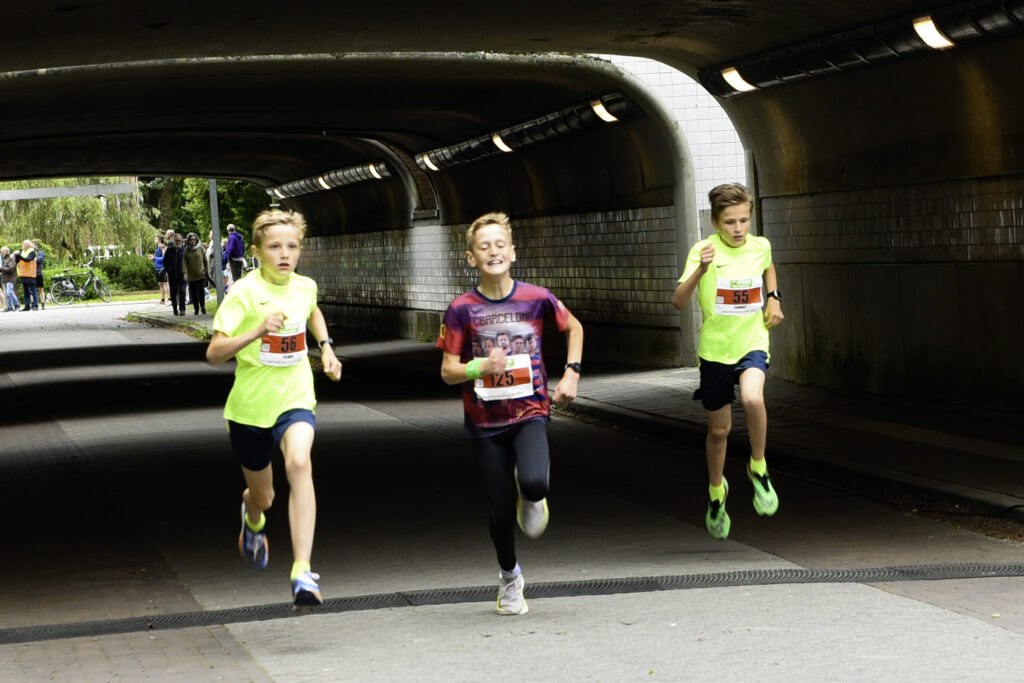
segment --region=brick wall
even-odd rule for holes
[[[551,289],[585,325],[585,357],[645,364],[679,364],[680,316],[669,303],[678,273],[676,232],[673,206],[623,211],[549,217],[512,222],[518,260],[513,267],[513,277]],[[464,258],[466,226],[420,226],[403,230],[307,238],[301,271],[319,281],[322,308],[335,324],[427,340],[435,334],[442,314],[453,298],[476,285],[476,270],[469,267]]]
[[[773,334],[773,371],[782,376],[805,383],[894,395],[935,397],[954,402],[992,404],[1017,396],[1024,383],[1024,355],[1020,351],[1024,325],[1024,175],[876,189],[761,199],[762,230],[771,240],[785,300],[786,323]]]

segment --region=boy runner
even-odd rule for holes
[[[516,521],[527,536],[534,539],[543,533],[548,523],[549,454],[546,433],[552,399],[548,395],[546,369],[540,356],[544,320],[552,320],[567,337],[567,364],[562,378],[555,389],[553,401],[570,401],[576,397],[583,343],[583,326],[554,295],[544,288],[513,280],[509,271],[516,258],[508,216],[502,213],[489,213],[475,220],[467,231],[467,262],[479,271],[480,281],[475,289],[456,298],[445,313],[436,346],[444,351],[440,375],[447,384],[462,384],[466,436],[473,439],[490,504],[490,531],[500,569],[497,613],[505,615],[525,614],[529,609],[523,595],[524,582],[515,551],[514,529]],[[498,343],[489,347],[483,342],[504,333],[534,335],[537,354],[511,354]],[[474,348],[487,355],[475,357]]]
[[[729,486],[723,474],[727,442],[732,423],[731,404],[735,397],[734,385],[739,384],[748,427],[751,451],[747,474],[754,487],[753,506],[759,515],[773,515],[779,506],[778,498],[768,474],[765,459],[767,421],[763,392],[769,360],[769,330],[782,322],[781,300],[769,240],[749,234],[753,198],[744,186],[735,183],[716,186],[709,193],[712,223],[716,233],[694,245],[689,252],[684,271],[672,298],[673,306],[683,310],[696,290],[703,320],[698,347],[701,385],[693,397],[701,399],[708,417],[706,452],[709,481],[709,504],[706,516],[706,527],[713,538],[726,539],[731,525],[725,506]]]
[[[339,382],[342,366],[334,353],[325,320],[317,304],[317,285],[312,279],[295,273],[306,227],[302,214],[274,210],[261,213],[253,223],[253,252],[259,255],[261,267],[231,287],[214,317],[214,333],[207,350],[207,360],[215,366],[235,356],[237,363],[234,383],[224,410],[232,446],[240,462],[247,487],[243,492],[241,531],[238,544],[240,552],[257,570],[267,566],[268,556],[264,511],[269,509],[274,498],[271,457],[276,448],[282,451],[290,490],[288,506],[293,552],[291,579],[295,606],[322,605],[322,594],[310,566],[316,511],[310,454],[315,432],[313,375],[307,354],[306,328],[321,349],[324,374]]]

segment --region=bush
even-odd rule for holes
[[[103,278],[114,290],[125,291],[153,290],[158,288],[156,277],[156,272],[151,261],[147,257],[132,255],[123,255],[102,260],[96,264],[105,277]]]

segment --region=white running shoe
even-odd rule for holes
[[[521,615],[528,612],[528,606],[523,594],[525,582],[521,574],[509,579],[502,578],[499,573],[499,588],[496,612],[501,615]]]
[[[517,521],[524,534],[530,538],[537,538],[543,534],[548,524],[549,518],[549,510],[546,498],[535,502],[525,500],[520,496],[517,502]]]

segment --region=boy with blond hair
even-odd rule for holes
[[[314,280],[294,272],[300,257],[306,225],[301,214],[276,210],[263,212],[254,220],[252,251],[260,256],[261,267],[233,285],[215,314],[214,333],[207,350],[207,359],[213,366],[234,357],[237,361],[234,383],[224,410],[232,446],[241,466],[246,485],[242,498],[239,550],[255,569],[267,566],[269,545],[265,531],[266,515],[275,496],[271,460],[275,451],[282,451],[290,492],[288,507],[293,555],[291,578],[293,601],[297,607],[322,605],[322,594],[310,564],[316,516],[311,457],[315,431],[313,376],[307,353],[306,328],[322,351],[323,372],[333,381],[340,381],[342,367],[334,352],[324,316],[317,305],[317,286]]]
[[[445,314],[436,346],[444,351],[440,375],[447,384],[462,384],[465,435],[473,440],[490,503],[490,533],[499,565],[498,614],[521,615],[529,611],[523,593],[525,582],[516,556],[514,532],[516,522],[528,537],[535,538],[543,534],[548,522],[549,455],[546,431],[552,398],[548,395],[547,372],[540,354],[544,321],[552,321],[567,337],[567,365],[553,395],[554,402],[570,401],[576,397],[583,343],[583,326],[553,294],[544,288],[514,280],[509,272],[516,256],[509,219],[504,213],[488,213],[474,221],[467,230],[465,259],[480,273],[477,287],[453,300]],[[536,356],[513,352],[499,344],[474,346],[473,339],[496,339],[499,333],[533,335],[536,341]],[[477,348],[487,355],[473,357]]]

